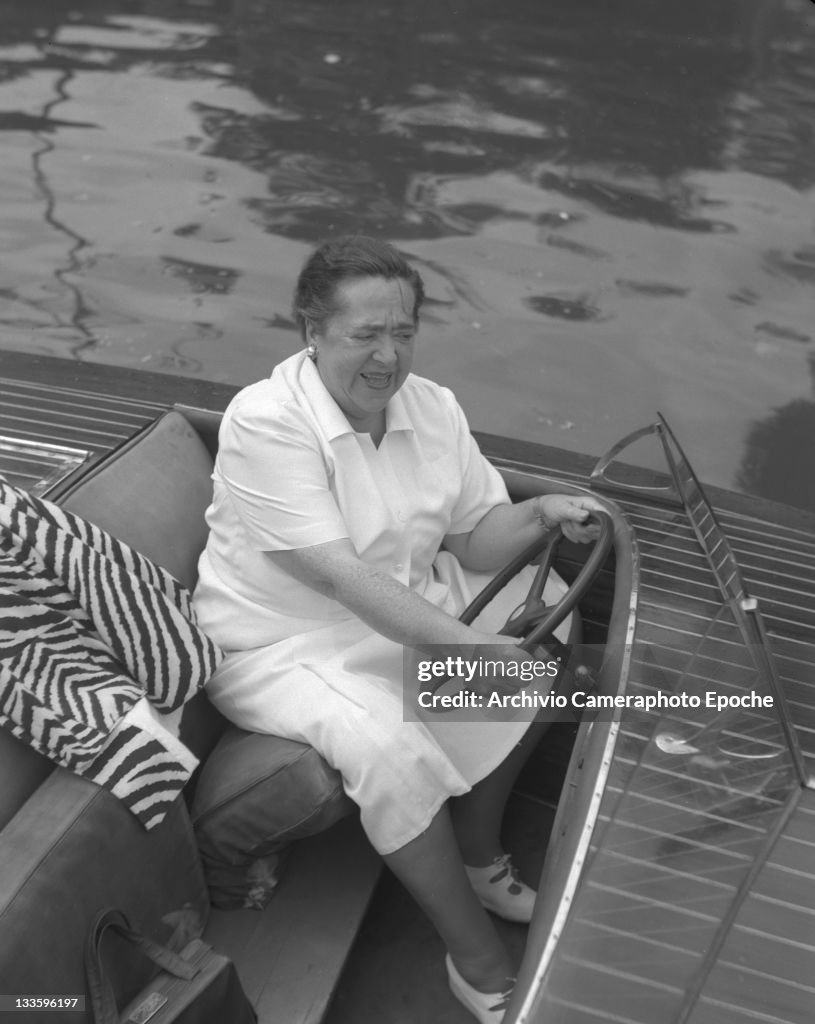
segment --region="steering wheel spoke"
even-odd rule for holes
[[[600,533],[589,556],[577,576],[560,599],[553,606],[547,606],[542,598],[563,534],[559,527],[538,539],[502,569],[461,614],[460,620],[469,625],[490,601],[517,575],[529,564],[540,558],[538,567],[524,602],[512,614],[499,632],[514,637],[525,636],[519,647],[529,652],[553,638],[554,632],[580,601],[602,568],[613,542],[613,523],[608,513],[591,511],[589,519],[600,526]]]

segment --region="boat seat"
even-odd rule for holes
[[[185,706],[179,736],[203,764],[185,791],[213,904],[220,907],[264,906],[276,885],[279,855],[290,842],[322,831],[356,809],[344,792],[340,776],[309,746],[275,736],[248,733],[228,723],[201,693]],[[211,500],[213,457],[197,431],[180,412],[173,410],[160,417],[59,495],[61,506],[98,525],[165,568],[190,589],[196,584],[198,559],[207,539],[205,512]]]
[[[191,591],[197,579],[197,561],[207,539],[206,511],[212,496],[211,476],[213,460],[197,433],[181,414],[171,411],[152,423],[101,461],[57,499],[62,507],[98,525],[166,569]]]

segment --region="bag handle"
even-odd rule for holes
[[[105,931],[110,928],[139,950],[155,964],[174,976],[187,980],[194,978],[199,973],[200,967],[192,965],[171,950],[146,937],[132,927],[122,910],[111,908],[98,913],[91,926],[85,949],[85,966],[95,1024],[119,1024],[119,1014],[113,990],[105,973],[101,956],[101,944]]]

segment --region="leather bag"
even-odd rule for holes
[[[94,1024],[246,1024],[256,1024],[257,1016],[241,986],[234,964],[198,938],[189,942],[178,954],[146,937],[131,927],[125,915],[117,909],[108,909],[97,915],[89,932],[86,948],[85,964]],[[161,970],[123,1010],[118,1009],[114,993],[105,973],[101,949],[104,933],[109,929],[113,930],[155,964]]]

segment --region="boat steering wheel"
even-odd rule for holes
[[[555,629],[562,623],[582,598],[602,568],[613,542],[614,531],[612,518],[606,512],[592,510],[586,522],[595,522],[601,530],[589,556],[577,576],[560,599],[550,607],[543,602],[544,588],[550,574],[556,553],[563,536],[560,525],[537,539],[503,568],[482,590],[459,617],[461,622],[469,625],[494,597],[531,562],[540,557],[538,568],[525,600],[512,614],[499,632],[505,635],[524,638],[519,648],[530,653],[535,647],[552,641]]]

